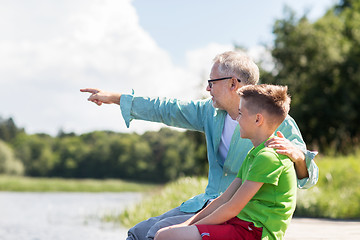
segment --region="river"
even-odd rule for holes
[[[123,211],[125,207],[141,200],[141,193],[30,193],[0,192],[0,240],[77,240],[81,239],[92,240],[112,240],[125,239],[127,230],[121,226],[110,223],[101,222],[100,217],[107,213],[117,214]]]
[[[125,240],[128,230],[117,225],[106,223],[100,221],[101,216],[107,213],[118,214],[122,212],[126,206],[140,201],[141,197],[141,193],[26,193],[0,192],[0,240],[114,240]],[[360,221],[349,221],[318,219],[305,219],[294,218],[291,223],[286,235],[286,239],[296,240],[300,239],[315,240],[325,239],[329,240],[342,239],[360,239]]]

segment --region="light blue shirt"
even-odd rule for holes
[[[195,101],[181,101],[176,99],[137,97],[122,94],[120,102],[120,108],[127,127],[129,127],[131,120],[136,119],[163,123],[167,125],[205,133],[207,148],[207,155],[209,164],[208,183],[205,193],[195,196],[182,204],[180,209],[184,212],[196,212],[202,208],[209,199],[214,199],[223,193],[235,178],[248,152],[253,146],[249,139],[243,139],[240,137],[239,126],[237,126],[232,137],[228,154],[223,164],[218,151],[225,119],[227,112],[213,107],[211,99]],[[313,159],[317,153],[308,151],[297,126],[293,118],[287,116],[283,123],[279,127],[276,131],[281,131],[283,135],[304,152],[309,176],[309,178],[298,180],[298,188],[308,188],[316,184],[318,180],[318,168]]]

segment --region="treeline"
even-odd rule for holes
[[[298,18],[294,12],[289,9],[286,13],[284,19],[277,20],[274,25],[273,32],[275,36],[274,45],[270,49],[275,67],[271,72],[262,72],[262,82],[288,85],[292,98],[290,114],[296,119],[305,141],[312,148],[324,153],[338,154],[351,153],[360,143],[360,103],[359,99],[360,91],[360,0],[343,0],[327,11],[325,15],[314,22],[309,21],[306,15]]]
[[[55,137],[45,134],[27,135],[23,129],[18,129],[12,119],[0,119],[0,173],[15,174],[38,177],[90,178],[116,178],[132,180],[156,182],[163,182],[176,179],[181,176],[206,175],[207,171],[206,146],[201,132],[180,132],[166,128],[164,128],[157,132],[147,132],[141,135],[118,133],[106,131],[100,131],[79,135],[61,132]]]

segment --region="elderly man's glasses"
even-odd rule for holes
[[[225,78],[212,79],[208,80],[208,84],[209,88],[212,88],[213,84],[213,82],[222,80],[234,78],[232,77],[223,77]],[[238,79],[237,78],[238,82],[242,82],[240,81],[242,80]]]

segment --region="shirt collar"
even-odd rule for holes
[[[249,152],[249,156],[256,156],[260,151],[261,150],[264,148],[265,148],[265,142],[274,137],[275,136],[270,136],[269,138],[257,146],[256,149],[254,146]]]

